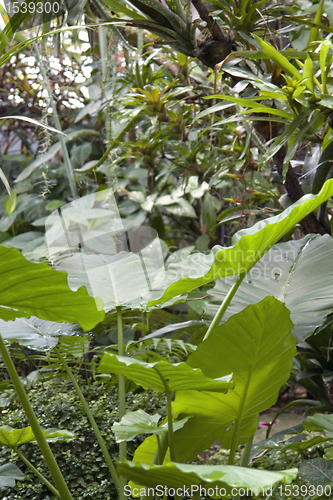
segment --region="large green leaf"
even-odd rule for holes
[[[119,306],[125,306],[133,308],[145,308],[148,301],[145,296],[156,297],[150,294],[159,286],[164,277],[164,264],[161,244],[156,231],[148,227],[142,227],[136,230],[127,228],[129,217],[123,220],[120,216],[113,191],[108,189],[75,200],[55,211],[46,219],[46,241],[49,251],[49,258],[59,269],[68,272],[68,283],[72,290],[76,290],[83,284],[91,295],[101,297],[106,310]],[[142,210],[143,218],[145,214]]]
[[[249,229],[242,230],[235,234],[232,241],[233,246],[227,247],[215,246],[209,256],[205,256],[205,263],[196,255],[191,256],[178,268],[174,265],[173,274],[167,275],[170,284],[161,298],[149,302],[149,306],[163,303],[174,297],[193,290],[216,279],[249,271],[263,255],[301,220],[333,195],[333,180],[328,180],[318,195],[306,195],[278,215],[259,222]],[[164,283],[160,290],[167,288]]]
[[[157,284],[160,281],[157,272],[157,262],[149,257],[140,255],[130,252],[121,251],[115,255],[92,255],[80,253],[64,259],[59,265],[57,269],[68,272],[68,284],[72,290],[76,290],[83,284],[91,295],[98,295],[103,301],[105,311],[109,311],[114,307],[121,306],[125,306],[133,309],[138,308],[145,309],[148,301],[150,297],[154,296],[154,290],[149,290],[149,287],[155,287],[154,278],[157,277]],[[161,275],[162,277],[164,272],[163,268],[162,251],[159,265]],[[159,251],[157,245],[155,253]],[[160,245],[159,240],[155,244]]]
[[[49,349],[54,347],[58,343],[59,337],[76,334],[79,328],[76,324],[62,323],[57,323],[43,320],[33,317],[29,319],[23,318],[18,318],[12,322],[7,322],[3,320],[0,320],[0,331],[3,339],[11,342],[15,342],[33,349]],[[74,337],[77,339],[82,339],[82,337]]]
[[[122,374],[132,381],[146,389],[150,388],[163,393],[165,389],[162,378],[167,382],[168,387],[171,392],[193,388],[197,390],[207,390],[217,392],[225,392],[234,386],[233,382],[230,374],[226,374],[222,377],[212,379],[205,376],[200,368],[192,368],[186,363],[172,364],[166,361],[160,361],[153,363],[146,363],[136,359],[119,356],[107,352],[103,356],[98,368],[98,373],[109,373]]]
[[[235,466],[217,465],[203,465],[185,464],[170,462],[162,466],[156,465],[149,465],[127,461],[117,464],[117,470],[118,474],[131,480],[137,484],[154,488],[160,485],[183,490],[188,487],[191,490],[191,486],[200,486],[213,489],[220,489],[224,488],[229,492],[234,488],[251,488],[259,494],[263,492],[263,488],[266,489],[280,481],[283,483],[290,483],[297,475],[297,469],[291,469],[277,472],[265,471]],[[193,496],[194,492],[198,492],[198,488],[193,488],[189,494],[184,493],[184,496]],[[209,494],[209,496],[217,497],[224,496],[222,492],[220,495],[213,494]]]
[[[204,392],[182,391],[177,393],[173,408],[176,417],[193,416],[176,435],[176,456],[179,461],[193,460],[199,452],[207,448],[216,440],[220,440],[225,447],[230,448],[246,442],[254,433],[257,428],[259,413],[270,407],[276,402],[279,390],[288,378],[292,367],[293,357],[296,353],[295,341],[291,333],[293,325],[289,317],[289,312],[283,304],[272,297],[268,297],[258,304],[249,306],[239,314],[233,316],[224,324],[214,329],[209,337],[199,345],[197,349],[188,359],[188,364],[192,367],[201,368],[205,375],[212,378],[221,377],[232,371],[236,388],[225,395]]]
[[[127,412],[118,424],[118,421],[112,426],[112,430],[116,438],[116,442],[120,442],[125,440],[129,441],[134,439],[137,435],[144,434],[160,435],[168,431],[168,424],[165,423],[158,427],[158,423],[161,418],[159,414],[150,415],[140,409],[134,412]],[[183,419],[183,420],[173,423],[173,432],[183,427],[188,420],[188,418]]]
[[[333,414],[327,415],[318,413],[314,415],[307,417],[303,422],[303,428],[310,432],[324,432],[326,437],[333,438]]]
[[[14,487],[15,485],[15,480],[22,480],[26,477],[25,476],[16,465],[12,464],[6,464],[0,467],[0,487]]]
[[[104,319],[104,312],[97,309],[96,302],[99,298],[90,297],[83,287],[75,292],[71,291],[67,284],[67,274],[51,269],[46,263],[34,264],[25,259],[18,250],[0,246],[0,274],[1,278],[0,289],[0,317],[6,321],[13,320],[19,317],[26,317],[35,316],[50,321],[77,323],[86,331],[92,328],[99,322]]]
[[[325,486],[331,486],[333,482],[333,465],[332,461],[328,461],[321,457],[313,459],[304,461],[300,467],[299,473],[299,477],[305,481],[310,485],[315,487],[317,486],[321,486],[325,489]]]
[[[12,448],[17,447],[23,444],[35,441],[35,436],[30,426],[22,429],[16,429],[6,425],[0,427],[0,444]],[[48,441],[66,441],[74,439],[75,435],[71,432],[65,430],[55,429],[46,429],[48,430],[43,430],[44,434]]]
[[[224,316],[223,321],[242,310],[250,304],[255,304],[267,296],[273,296],[284,303],[291,313],[291,319],[294,323],[293,334],[297,342],[301,342],[314,332],[316,328],[322,324],[325,318],[333,310],[333,239],[329,236],[310,235],[300,240],[292,241],[275,245],[250,271],[238,289]],[[209,301],[205,311],[209,317],[213,316],[224,299],[236,277],[217,280],[214,288],[208,291]]]

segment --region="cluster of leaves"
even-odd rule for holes
[[[105,26],[98,29],[98,48],[90,35],[92,55],[100,58],[87,85],[90,103],[80,97],[81,109],[71,117],[55,99],[60,87],[52,94],[38,50],[35,54],[57,131],[57,139],[42,156],[23,138],[20,157],[4,157],[1,232],[1,274],[9,276],[10,294],[5,279],[0,289],[1,317],[6,321],[34,315],[40,318],[2,326],[2,338],[37,348],[54,348],[60,335],[76,332],[76,327],[62,328],[46,321],[72,321],[88,331],[101,321],[105,329],[114,333],[116,319],[110,308],[117,307],[119,357],[108,351],[98,368],[103,380],[117,373],[121,390],[124,378],[144,388],[167,392],[167,424],[159,421],[165,414],[128,413],[111,429],[121,440],[131,440],[139,434],[152,434],[136,449],[133,462],[124,461],[124,441],[120,445],[122,461],[117,466],[118,475],[147,486],[201,484],[214,480],[218,485],[272,485],[293,480],[297,472],[293,469],[275,473],[247,470],[246,453],[242,469],[232,467],[238,446],[250,440],[257,426],[259,412],[275,403],[280,387],[289,379],[296,341],[301,344],[293,375],[330,410],[331,403],[325,384],[333,372],[324,352],[329,349],[331,332],[327,319],[333,307],[330,266],[333,248],[331,236],[310,236],[273,247],[284,236],[288,241],[300,221],[303,233],[331,233],[333,180],[331,162],[332,141],[331,114],[333,88],[330,74],[333,61],[330,27],[321,23],[331,19],[320,0],[313,25],[305,15],[306,4],[272,5],[259,1],[211,2],[212,8],[197,0],[192,2],[201,20],[196,20],[189,4],[179,1],[129,0],[126,5],[116,0],[105,1],[114,17],[98,1],[91,6],[81,1],[72,21],[84,15],[86,21],[106,20],[123,44],[125,65],[114,37],[108,36],[118,58],[109,70]],[[110,186],[116,193],[116,202],[124,232],[148,223],[160,236],[165,258],[173,245],[190,246],[167,258],[164,279],[152,290],[150,276],[153,266],[145,254],[145,270],[149,277],[149,288],[138,255],[95,255],[93,245],[85,256],[85,243],[95,237],[107,216],[117,218],[117,211],[101,212]],[[126,306],[143,314],[137,330],[149,334],[154,309],[175,304],[171,312],[189,316],[189,321],[162,327],[139,344],[132,343],[123,353],[119,311]],[[67,288],[65,276],[41,264],[28,263],[12,246],[34,261],[49,258],[43,226],[50,211],[55,222],[52,233],[59,235],[66,220],[68,242],[75,233],[75,224],[81,225],[78,254],[62,257],[59,269],[66,270],[73,293]],[[82,470],[82,456],[88,437],[73,446],[56,450],[61,466],[65,457],[71,465],[68,484],[85,490],[81,498],[106,493],[109,483],[95,484],[96,457],[86,480],[71,480]],[[229,465],[213,469],[179,463],[194,460],[199,453],[217,439],[230,450]],[[68,430],[84,431],[87,422],[68,409],[65,416],[61,412],[66,405],[57,400],[56,425],[69,422]],[[291,48],[281,51],[263,39],[268,24],[282,43],[287,24],[303,26],[290,31]],[[111,449],[114,445],[108,431],[114,412],[106,412],[107,423],[99,417],[101,408],[87,390],[92,410]],[[180,342],[159,342],[156,337],[194,327],[195,335],[190,339],[197,347]],[[136,41],[141,58],[133,54],[126,39],[129,24],[159,35],[160,40],[139,31]],[[22,13],[13,18],[0,37],[0,48],[13,28],[23,23]],[[24,82],[24,92],[39,94],[20,67],[16,77]],[[303,439],[277,446],[303,451],[315,441],[303,443]],[[36,416],[48,415],[54,400],[39,404]],[[15,48],[8,51],[0,61],[15,66]],[[278,195],[286,189],[283,208],[295,202],[279,216]],[[179,52],[154,48],[163,39]],[[90,270],[100,269],[94,278],[98,293],[86,276]],[[104,301],[105,316],[100,303],[88,296],[81,286]],[[220,354],[227,345],[229,356],[221,367]],[[72,355],[71,349],[80,337],[71,337],[66,356]],[[119,390],[119,408],[124,407],[124,391]],[[203,343],[203,329],[215,313]],[[320,441],[331,439],[323,426]],[[43,173],[44,179],[43,198],[38,186]],[[235,48],[238,58],[224,58]],[[87,456],[97,456],[91,443]],[[113,279],[105,279],[104,264]],[[51,45],[49,39],[43,46],[47,53]],[[300,150],[309,144],[305,158]],[[321,333],[322,342],[310,335]],[[227,307],[238,287],[236,299]],[[172,363],[187,357],[186,363]],[[318,267],[318,251],[323,256]],[[305,191],[309,197],[299,200]],[[298,170],[291,167],[298,160]]]
[[[43,383],[39,383],[29,390],[29,396],[37,416],[42,426],[46,428],[57,426],[75,433],[76,439],[70,443],[52,443],[52,449],[68,483],[73,487],[73,497],[79,499],[92,499],[105,500],[115,498],[117,494],[114,487],[111,483],[108,470],[105,464],[94,435],[74,389],[63,376]],[[116,458],[118,451],[111,430],[112,425],[118,418],[117,403],[117,390],[115,386],[110,389],[106,384],[93,383],[89,385],[82,384],[82,389],[86,398],[90,402],[91,408],[112,456]],[[0,455],[1,464],[11,462],[16,464],[28,479],[17,483],[15,488],[2,489],[3,498],[10,500],[15,500],[23,498],[39,500],[55,499],[43,484],[36,480],[31,472],[8,448],[2,448]],[[127,400],[128,407],[132,412],[144,407],[147,413],[156,413],[165,414],[165,404],[164,397],[158,396],[150,391],[139,393],[129,393]],[[2,409],[1,424],[19,428],[29,425],[19,403],[15,398],[10,405]],[[45,462],[40,454],[36,452],[36,444],[25,444],[20,448],[27,459],[44,474],[49,477]],[[138,437],[129,445],[129,455],[133,454],[135,449],[142,439]]]

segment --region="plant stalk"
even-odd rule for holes
[[[119,419],[120,421],[126,412],[126,399],[125,380],[125,376],[119,373],[118,378],[118,393],[119,415]],[[118,339],[118,355],[123,357],[124,353],[123,333],[122,316],[122,309],[119,305],[117,308],[117,317]],[[126,441],[119,443],[119,461],[125,461],[127,457],[127,445]],[[120,477],[119,488],[119,496],[120,500],[125,500],[124,489],[126,482],[125,478]]]
[[[29,423],[31,427],[43,456],[53,478],[54,482],[62,500],[73,500],[72,496],[70,492],[54,456],[36,416],[25,391],[6,346],[0,334],[0,352],[15,389],[17,395],[20,401]]]
[[[54,495],[60,500],[61,500],[60,494],[59,493],[57,489],[39,472],[25,456],[15,447],[13,449],[18,456],[25,465],[39,478]]]
[[[59,132],[62,132],[62,128],[53,97],[51,89],[49,85],[48,80],[43,63],[41,59],[40,53],[36,42],[34,42],[34,50],[36,54],[37,59],[40,71],[43,78],[43,83],[48,93],[51,108],[53,113],[52,114],[55,124],[55,126]],[[75,184],[72,167],[64,136],[61,134],[59,134],[59,143],[60,141],[65,166],[72,196],[74,199],[78,197],[77,189]]]
[[[57,347],[55,347],[54,350],[57,356],[69,377],[78,395],[84,410],[92,427],[102,452],[105,460],[108,467],[113,481],[117,489],[119,490],[119,479],[114,466],[110,455],[105,442],[102,436],[92,413],[90,409],[79,385],[70,368]]]
[[[245,445],[245,447],[242,455],[241,464],[242,467],[248,467],[249,464],[251,451],[254,437],[254,435],[252,435],[248,440]]]
[[[205,340],[209,337],[212,332],[219,324],[232,299],[243,280],[246,274],[245,272],[240,273],[238,277],[226,296],[214,317],[209,327],[203,340]]]
[[[151,462],[155,465],[163,465],[163,463],[168,447],[168,432],[164,432],[159,440],[159,444],[154,456],[153,462]]]
[[[171,393],[169,389],[168,385],[164,377],[163,376],[155,366],[155,369],[158,374],[159,375],[164,386],[165,391],[167,400],[167,405],[168,427],[168,436],[170,456],[170,460],[174,462],[175,460],[175,446],[174,442],[173,421],[173,415],[172,408]]]

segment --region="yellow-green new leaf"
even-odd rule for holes
[[[256,40],[260,45],[265,54],[272,60],[289,75],[296,77],[300,81],[302,80],[302,76],[295,66],[292,65],[284,55],[270,44],[266,42],[257,36],[253,35]]]
[[[11,448],[15,448],[23,444],[35,441],[35,436],[30,426],[26,427],[22,429],[16,429],[6,425],[0,427],[0,444],[7,447]],[[69,431],[57,429],[46,429],[48,430],[43,430],[43,432],[48,441],[65,441],[74,439],[75,435]]]
[[[326,84],[327,80],[327,74],[330,68],[326,68],[326,60],[329,49],[331,47],[331,43],[329,40],[325,40],[321,43],[320,50],[320,64],[321,76],[322,90],[323,94],[326,94],[327,92]]]
[[[309,45],[313,42],[317,41],[318,39],[319,32],[319,28],[318,24],[322,21],[321,20],[323,13],[325,0],[320,0],[320,2],[318,6],[317,4],[317,9],[315,17],[312,28],[311,29],[309,37],[308,44]]]
[[[313,66],[313,62],[310,56],[308,54],[307,57],[303,67],[303,77],[307,86],[307,87],[314,95],[314,79]]]

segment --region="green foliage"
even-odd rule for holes
[[[25,475],[13,464],[7,464],[0,467],[0,486],[1,488],[8,487],[14,487],[16,483],[17,480],[24,479]]]
[[[33,315],[46,320],[73,322],[77,321],[85,331],[93,327],[104,318],[104,311],[98,311],[95,300],[87,294],[86,290],[82,289],[72,293],[67,284],[66,275],[53,270],[46,264],[33,264],[28,261],[16,249],[10,249],[0,246],[0,253],[1,258],[0,271],[1,275],[7,277],[2,282],[0,293],[0,310],[1,318],[7,321],[20,317],[29,317]]]
[[[126,457],[125,441],[120,443],[120,472],[141,484],[173,483],[205,484],[218,476],[219,485],[236,485],[233,464],[238,446],[247,442],[243,458],[245,464],[260,412],[272,405],[290,374],[295,345],[291,330],[301,344],[291,376],[299,380],[328,407],[332,407],[325,383],[333,371],[325,352],[330,350],[329,314],[332,309],[330,275],[331,238],[310,236],[283,245],[297,249],[294,261],[283,266],[284,279],[241,284],[245,274],[266,264],[264,254],[282,238],[291,239],[296,226],[306,233],[331,231],[333,183],[331,162],[332,130],[332,16],[329,1],[311,7],[298,0],[292,5],[250,0],[194,2],[171,0],[162,3],[155,0],[105,0],[113,19],[103,3],[82,1],[67,19],[76,24],[66,36],[67,26],[44,26],[42,45],[51,62],[43,61],[35,44],[35,62],[40,72],[33,78],[22,55],[35,38],[25,41],[15,32],[28,20],[24,13],[17,14],[0,34],[1,51],[12,38],[17,45],[1,55],[4,81],[5,106],[0,132],[9,151],[14,136],[20,139],[19,153],[1,156],[0,227],[2,288],[0,294],[2,319],[16,321],[0,324],[2,338],[35,349],[58,347],[47,362],[41,355],[42,373],[63,367],[75,386],[88,416],[90,411],[64,359],[81,368],[87,359],[87,337],[77,337],[77,322],[84,330],[105,331],[100,344],[118,340],[103,357],[99,371],[118,374],[120,391],[117,399],[112,388],[107,410],[98,385],[85,390],[103,437],[113,457],[116,453],[109,429],[122,430],[121,440],[131,438],[152,428],[153,432],[134,453],[138,464],[123,461]],[[92,227],[85,195],[102,196],[108,187],[113,188],[125,232],[147,224],[158,231],[166,263],[166,276],[157,293],[140,278],[138,255],[110,266],[115,294],[106,317],[90,295],[86,271],[77,273],[78,261],[90,262],[93,269],[106,263],[105,256],[80,253],[61,263],[74,289],[83,284],[88,289],[70,293],[65,275],[52,270],[45,264],[31,264],[15,248],[36,263],[49,259],[43,225],[49,213],[81,196],[72,220],[78,219],[87,234]],[[36,413],[44,426],[44,414],[79,435],[73,446],[51,444],[75,498],[107,498],[114,493],[86,422],[78,405],[73,413],[63,392],[61,400],[52,394],[52,383],[48,400],[39,393]],[[158,426],[159,417],[140,413],[147,403],[146,391],[137,407],[125,414],[125,388],[132,389],[134,383],[167,393],[167,421]],[[306,422],[322,434],[303,439],[304,433],[283,445],[272,438],[270,448],[298,454],[306,454],[311,446],[331,440],[325,419],[317,416]],[[208,447],[216,438],[230,450],[229,467],[215,468],[178,464],[176,460],[195,460],[197,453]],[[51,53],[67,57],[86,29],[90,49],[69,55],[71,70],[56,77],[52,68]],[[332,470],[321,460],[303,465],[303,474],[317,483],[328,480]],[[12,498],[47,498],[42,486],[35,484],[25,490],[18,484]],[[222,302],[204,338],[205,323],[201,318],[211,300]],[[17,373],[3,344],[4,361],[22,401],[24,394]],[[266,485],[294,479],[295,472],[279,474],[259,473]],[[237,467],[243,486],[259,485],[259,474]],[[230,288],[209,290],[212,280],[239,275]],[[47,146],[40,152],[31,125],[42,124]],[[40,456],[31,454],[31,445],[22,444],[32,461],[48,475]],[[91,68],[89,80],[77,78],[76,68],[88,64]],[[280,215],[279,196],[286,188],[288,208]],[[103,272],[96,276],[96,289],[104,299]],[[132,50],[128,31],[134,27],[134,36],[137,52]],[[173,308],[157,314],[146,305]],[[114,387],[116,378],[97,375]],[[55,469],[41,447],[52,476]],[[79,476],[87,459],[88,477]],[[26,401],[25,409],[30,421],[34,415]],[[72,325],[60,326],[52,322],[71,321]],[[54,141],[49,132],[56,132],[60,142]],[[281,246],[271,250],[281,257]],[[88,368],[95,375],[95,360]],[[22,111],[18,126],[13,120]],[[123,336],[122,314],[127,327]],[[303,146],[310,148],[304,160]],[[124,350],[124,338],[132,341]],[[22,359],[27,351],[15,351]],[[177,391],[175,401],[171,401],[172,390]],[[129,305],[134,313],[121,311]],[[234,373],[235,388],[228,375]],[[43,123],[54,120],[55,128]],[[302,188],[310,194],[302,199]],[[181,248],[170,256],[172,247]],[[148,338],[133,342],[146,333]],[[155,338],[167,334],[166,341]],[[307,337],[314,332],[320,337]]]
[[[99,365],[98,370],[99,373],[110,373],[123,374],[129,379],[140,385],[146,389],[151,388],[159,392],[164,392],[167,386],[171,392],[193,389],[199,391],[222,392],[226,392],[234,386],[231,375],[226,375],[222,377],[212,378],[205,376],[200,368],[191,368],[187,363],[171,364],[165,361],[159,361],[155,363],[145,363],[136,359],[123,357],[105,353]]]
[[[149,487],[155,487],[158,485],[168,486],[174,488],[189,488],[193,485],[213,488],[218,491],[223,488],[230,494],[232,488],[253,488],[259,491],[275,484],[280,481],[289,483],[297,476],[297,469],[292,469],[281,472],[259,471],[232,466],[217,466],[171,463],[161,466],[155,465],[149,466],[139,463],[127,462],[118,464],[117,469],[119,473],[129,478],[137,484],[143,484]],[[217,493],[216,498],[220,497]]]
[[[333,242],[330,236],[310,235],[302,239],[275,245],[253,268],[240,286],[234,299],[224,316],[224,321],[246,307],[251,303],[255,303],[267,296],[273,296],[279,300],[284,302],[291,313],[291,319],[294,323],[293,334],[298,343],[302,342],[316,331],[324,322],[325,318],[331,311],[333,306],[330,267],[332,259]],[[216,280],[214,287],[208,291],[208,298],[205,310],[207,316],[212,318],[234,282],[234,278]],[[318,253],[323,257],[318,263]],[[314,295],[318,295],[318,300],[313,300]]]
[[[10,448],[15,448],[18,446],[35,441],[35,437],[30,426],[22,429],[15,429],[9,426],[4,425],[0,427],[0,441],[1,445],[6,446]],[[48,429],[43,431],[45,435],[49,441],[60,440],[72,440],[75,438],[74,434],[69,432],[65,430],[53,429]]]
[[[117,422],[112,426],[112,430],[114,433],[116,438],[116,442],[120,442],[124,440],[129,441],[133,440],[138,435],[147,434],[160,435],[167,431],[167,423],[160,426],[157,425],[161,417],[159,414],[149,415],[142,410],[138,410],[135,412],[126,412],[126,413],[119,423]],[[173,429],[174,431],[178,430],[185,424],[188,419],[186,418],[173,424]]]
[[[322,203],[333,195],[333,181],[327,181],[319,195],[314,196],[309,195],[289,207],[281,214],[264,221],[259,222],[251,228],[239,231],[232,240],[233,246],[225,248],[215,246],[211,252],[212,264],[206,264],[207,259],[202,259],[206,269],[202,274],[197,273],[197,277],[193,278],[182,277],[179,281],[170,285],[164,293],[161,299],[152,301],[147,305],[154,305],[165,302],[176,296],[204,285],[215,279],[248,272],[271,247],[283,236],[294,227],[296,223],[310,213]],[[195,268],[197,257],[196,255],[187,259],[185,270]],[[184,276],[184,271],[181,273],[179,269],[179,274]]]
[[[249,306],[241,312],[231,317],[225,324],[214,329],[209,337],[199,345],[196,351],[189,356],[188,363],[193,367],[200,367],[206,375],[211,377],[224,376],[231,369],[235,383],[235,389],[224,396],[207,393],[182,392],[177,394],[174,406],[175,415],[189,415],[193,417],[177,434],[177,451],[182,460],[191,460],[200,450],[208,448],[214,440],[218,440],[234,454],[239,444],[245,443],[257,429],[259,412],[268,408],[276,401],[279,389],[288,378],[295,352],[295,342],[291,335],[292,324],[287,309],[279,302],[270,297],[255,306]],[[224,360],[223,366],[218,360],[226,349],[228,353],[228,359]]]
[[[76,439],[70,443],[55,442],[51,444],[52,449],[68,483],[71,484],[74,498],[104,500],[116,498],[116,493],[114,487],[110,482],[109,472],[104,462],[95,437],[75,392],[67,380],[59,379],[54,379],[45,383],[39,383],[29,391],[29,396],[35,411],[43,427],[59,427],[75,433]],[[95,383],[89,386],[82,385],[82,389],[87,399],[112,456],[117,457],[117,450],[111,430],[113,423],[118,419],[117,404],[117,391],[115,387],[110,390],[107,385]],[[12,489],[2,489],[1,494],[9,500],[27,499],[44,500],[54,498],[48,491],[31,473],[21,461],[7,449],[3,448],[0,454],[0,463],[15,462],[30,480],[21,481]],[[160,413],[163,417],[165,413],[165,406],[164,399],[149,391],[144,393],[134,394],[129,394],[127,399],[128,409],[134,411],[144,408],[147,413]],[[2,410],[2,424],[11,426],[18,429],[24,427],[27,423],[23,412],[18,402],[14,400],[11,405]],[[33,444],[28,444],[21,447],[23,453],[45,476],[49,477],[45,463]],[[137,437],[129,446],[129,455],[133,454],[135,448],[141,439]]]

